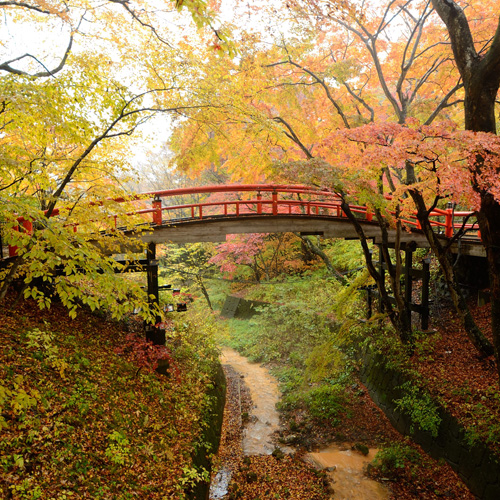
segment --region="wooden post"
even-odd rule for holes
[[[367,302],[368,308],[367,315],[367,319],[369,319],[371,318],[373,313],[372,300],[372,288],[369,286],[368,285],[366,289],[367,295]]]
[[[273,191],[272,194],[272,213],[273,215],[277,215],[278,213],[278,204],[277,206],[278,195],[277,191]]]
[[[447,205],[445,219],[445,236],[448,238],[452,238],[454,234],[454,208],[455,206],[453,202],[448,202]]]
[[[446,209],[445,222],[445,235],[448,239],[453,237],[454,230],[453,225],[453,211],[450,207]]]
[[[160,226],[162,225],[162,202],[160,198],[156,197],[155,197],[152,203],[153,213],[153,223]]]
[[[148,302],[153,305],[159,306],[159,295],[158,272],[158,262],[156,259],[156,244],[152,242],[148,244],[147,251],[147,280]],[[156,345],[164,345],[166,340],[165,335],[165,330],[158,329],[156,326],[161,320],[161,316],[157,316],[153,324],[146,325],[146,339],[152,342]]]
[[[430,272],[430,260],[431,259],[427,258],[422,261],[423,269],[422,285],[421,306],[421,329],[426,331],[429,327],[429,294]]]
[[[404,290],[405,294],[405,302],[407,310],[408,318],[409,325],[411,325],[411,316],[412,294],[412,255],[413,253],[411,249],[407,247],[405,250],[405,266],[404,270],[405,288]]]
[[[382,246],[380,243],[378,246],[377,244],[379,251],[379,272],[381,276],[381,278],[382,284],[385,280],[384,259],[383,255]],[[384,309],[382,301],[382,297],[379,293],[379,312],[382,313],[384,312]]]

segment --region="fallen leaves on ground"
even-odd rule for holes
[[[324,476],[304,465],[300,458],[305,450],[317,449],[333,442],[359,444],[379,448],[396,443],[409,446],[415,451],[416,460],[407,462],[388,478],[371,468],[370,476],[383,482],[391,490],[391,500],[437,500],[445,498],[460,500],[473,500],[474,497],[449,465],[428,457],[422,449],[409,441],[394,429],[385,415],[373,402],[363,384],[357,383],[351,387],[350,418],[344,418],[335,426],[311,419],[304,410],[298,410],[288,416],[279,437],[285,441],[293,434],[294,445],[298,451],[295,458],[287,457],[281,459],[271,456],[243,457],[241,447],[241,414],[249,411],[251,403],[243,382],[235,372],[226,371],[228,386],[227,401],[219,459],[219,465],[228,464],[232,472],[230,492],[226,499],[263,500],[278,498],[303,499],[326,498]],[[289,430],[292,422],[293,432]]]
[[[325,500],[329,498],[325,488],[324,476],[308,466],[301,460],[287,455],[280,458],[270,455],[254,456],[244,458],[240,467],[233,476],[228,497],[230,499],[253,500],[262,499]]]
[[[486,358],[480,356],[468,338],[454,311],[444,310],[434,320],[435,332],[429,335],[424,345],[416,351],[411,361],[422,376],[427,388],[468,431],[468,439],[472,442],[481,441],[487,444],[500,458],[500,394],[498,384],[498,374],[493,356]],[[471,310],[479,327],[491,342],[490,304],[480,307],[471,304]]]
[[[193,445],[199,437],[207,380],[202,368],[193,365],[185,343],[178,348],[184,351],[175,360],[179,376],[166,377],[143,367],[141,371],[126,354],[118,355],[116,349],[126,338],[126,325],[83,310],[75,320],[70,319],[66,310],[56,303],[47,311],[41,311],[30,301],[19,301],[16,305],[10,296],[0,311],[0,414],[4,421],[0,428],[0,499],[40,498],[117,499],[182,499],[184,486],[195,473],[192,462]],[[142,322],[131,320],[128,326],[142,332]],[[196,354],[201,359],[201,346]]]

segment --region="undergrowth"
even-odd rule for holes
[[[169,369],[166,376],[157,374],[149,362],[138,366],[142,360],[120,349],[130,338],[118,323],[106,321],[96,315],[81,313],[76,320],[69,320],[66,311],[55,306],[44,314],[45,322],[40,321],[40,313],[29,303],[20,303],[14,310],[1,309],[0,322],[0,497],[7,499],[63,499],[67,498],[110,499],[182,499],[189,486],[207,474],[192,464],[192,456],[196,447],[209,445],[200,441],[202,415],[209,402],[206,391],[212,379],[218,354],[213,339],[215,327],[210,318],[179,316],[179,321],[171,324],[167,345]],[[142,334],[142,323],[137,324]]]

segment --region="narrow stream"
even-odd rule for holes
[[[279,391],[277,382],[264,367],[250,362],[236,351],[225,347],[222,352],[221,360],[222,364],[227,364],[244,377],[245,382],[249,389],[253,405],[250,420],[244,430],[242,448],[245,455],[256,455],[271,454],[275,447],[272,441],[272,434],[279,429],[279,416],[275,406],[279,400]]]
[[[337,444],[335,444],[314,453],[308,453],[305,460],[313,465],[325,470],[334,491],[332,498],[336,500],[387,500],[390,496],[388,489],[380,483],[369,478],[364,475],[364,471],[367,466],[374,458],[377,451],[376,449],[370,449],[369,454],[365,456],[358,452],[353,450],[347,445],[343,448]]]
[[[249,423],[244,430],[242,447],[245,455],[256,455],[271,454],[276,446],[272,440],[273,433],[279,429],[279,416],[275,406],[279,400],[279,394],[278,383],[269,373],[267,369],[255,363],[251,363],[244,357],[232,349],[224,348],[222,352],[221,361],[223,365],[229,365],[242,376],[249,389],[253,405]],[[373,460],[376,450],[371,449],[369,455],[365,456],[345,445],[333,444],[323,449],[305,455],[305,460],[316,468],[325,470],[328,476],[334,492],[330,498],[336,500],[387,500],[390,496],[388,489],[381,484],[364,476],[364,470],[369,462]],[[224,499],[230,479],[223,466],[218,475],[216,488],[212,490],[210,499]],[[292,453],[294,449],[281,447],[285,453]]]

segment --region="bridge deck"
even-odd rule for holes
[[[327,238],[358,239],[358,233],[343,212],[341,196],[326,189],[316,189],[308,186],[263,184],[259,185],[221,185],[174,189],[135,195],[127,200],[121,198],[112,201],[119,203],[139,203],[139,207],[124,215],[110,215],[101,231],[120,229],[132,215],[145,221],[137,226],[146,230],[139,238],[148,243],[182,243],[206,241],[220,242],[225,240],[228,234],[291,232],[322,235]],[[443,238],[450,238],[462,225],[468,229],[468,239],[462,238],[460,245],[455,245],[454,251],[472,255],[484,256],[484,250],[471,212],[461,212],[450,209],[436,209],[430,215],[431,221]],[[373,219],[373,214],[367,206],[350,205],[350,210],[355,214],[367,237],[382,244],[380,227]],[[403,221],[406,229],[401,233],[401,243],[412,243],[417,247],[429,247],[416,218],[413,213]],[[32,221],[18,218],[19,228],[28,232],[32,230]],[[395,244],[396,230],[388,229],[389,244]],[[10,247],[3,253],[3,257],[15,255],[15,247]],[[71,230],[78,230],[78,226],[68,222]],[[153,200],[148,208],[146,197]],[[57,209],[50,215],[60,216]]]
[[[252,215],[248,214],[237,216],[213,216],[200,219],[181,219],[165,221],[158,225],[151,225],[151,231],[146,232],[141,236],[141,240],[147,243],[183,243],[206,242],[225,242],[227,235],[236,234],[295,232],[310,235],[317,235],[328,238],[359,239],[354,227],[347,218],[343,217],[304,215]],[[460,252],[465,255],[485,256],[484,247],[478,239],[461,239],[460,247],[456,244],[451,248],[454,253]],[[414,229],[410,232],[402,231],[400,239],[402,243],[415,245],[416,248],[428,248],[429,244],[422,231]],[[376,222],[360,221],[366,236],[377,244],[382,243],[381,229]],[[396,231],[390,228],[388,234],[390,246],[395,243]],[[442,238],[446,239],[443,233]]]

